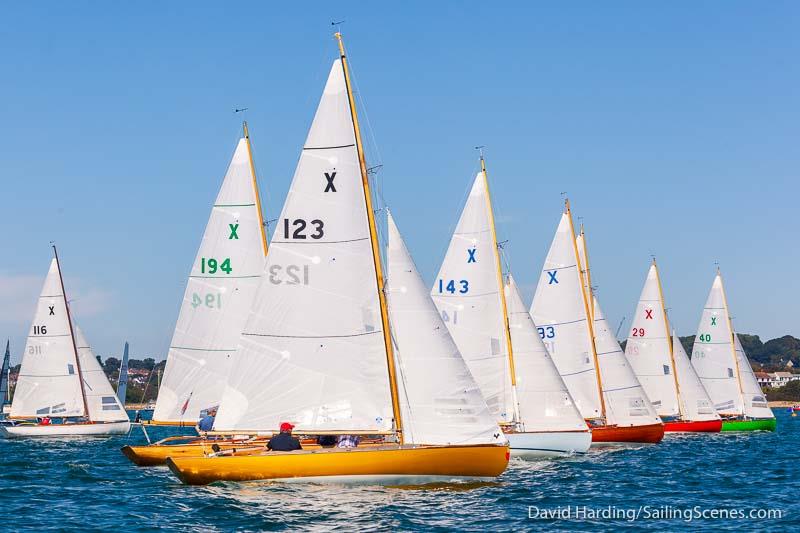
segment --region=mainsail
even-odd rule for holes
[[[125,410],[110,384],[106,375],[80,328],[75,326],[74,330],[77,350],[80,361],[81,373],[83,380],[90,420],[97,422],[112,422],[125,421],[129,419]]]
[[[592,324],[587,318],[590,312],[578,258],[578,252],[568,205],[562,216],[544,264],[531,307],[530,313],[544,343],[583,417],[587,419],[601,418],[604,414],[595,365]]]
[[[245,125],[245,136],[239,140],[211,213],[187,284],[170,348],[153,418],[157,422],[176,423],[183,422],[194,423],[202,411],[219,404],[229,370],[236,355],[238,339],[247,318],[264,265],[266,243],[254,170],[250,153],[249,136]]]
[[[388,267],[387,295],[394,343],[404,427],[405,442],[417,444],[479,444],[504,442],[504,438],[480,391],[430,297],[428,290],[418,272],[391,215],[388,216]]]
[[[2,411],[2,406],[4,406],[8,403],[9,389],[9,383],[10,353],[10,341],[7,341],[7,343],[2,365],[2,369],[0,372],[0,411]]]
[[[679,387],[673,363],[673,356],[668,321],[665,310],[658,271],[655,261],[651,265],[634,314],[629,336],[626,343],[625,354],[639,381],[650,399],[660,417],[676,417],[682,414],[679,399]]]
[[[518,420],[511,376],[509,335],[499,265],[496,238],[492,222],[492,216],[485,171],[477,174],[432,290],[431,295],[459,349],[476,379],[491,411],[503,424]]]
[[[79,366],[58,263],[55,257],[51,263],[37,306],[24,352],[11,410],[11,418],[51,416],[66,417],[83,416],[87,414],[79,373]]]
[[[719,417],[707,392],[697,375],[676,333],[673,332],[672,342],[676,375],[680,384],[680,397],[683,416],[686,420],[697,421],[718,420]]]
[[[119,372],[116,394],[120,402],[124,405],[126,400],[128,377],[128,369],[129,347],[128,342],[125,342],[123,356],[120,367]]]
[[[703,311],[694,344],[691,362],[720,415],[741,416],[745,414],[741,385],[739,378],[738,362],[733,344],[733,334],[721,276],[718,272],[714,280]]]
[[[240,339],[236,365],[230,371],[215,425],[216,430],[276,430],[282,421],[292,421],[299,431],[388,432],[393,429],[393,401],[377,276],[364,182],[342,58],[335,60],[307,138],[271,244],[265,270]]]

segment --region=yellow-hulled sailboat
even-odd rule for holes
[[[267,251],[267,244],[248,126],[246,122],[214,204],[188,280],[168,356],[164,378],[160,387],[153,419],[145,424],[194,427],[205,411],[220,404],[227,373],[236,356],[237,343],[255,294]],[[146,446],[124,446],[122,453],[138,466],[164,465],[168,456],[200,456],[210,452],[213,444],[223,449],[263,443],[265,437],[254,435],[178,436],[167,438]]]
[[[391,217],[388,221],[388,283],[384,278],[367,170],[344,48],[337,32],[340,56],[333,64],[272,242],[264,275],[240,341],[236,363],[230,371],[214,430],[235,432],[275,431],[284,420],[294,424],[296,435],[355,435],[379,437],[380,443],[352,448],[317,448],[286,452],[267,452],[264,447],[205,457],[170,457],[166,463],[184,483],[203,484],[221,480],[332,480],[409,483],[458,478],[496,478],[508,463],[509,447],[433,304]]]

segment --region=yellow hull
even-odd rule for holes
[[[434,480],[447,480],[455,478],[493,478],[499,476],[506,468],[509,458],[509,446],[493,445],[475,445],[471,446],[424,446],[414,447],[384,446],[371,448],[306,450],[291,452],[266,452],[250,455],[207,457],[185,457],[169,456],[167,464],[174,474],[186,484],[199,485],[221,481],[278,480],[351,482],[356,481],[372,481],[391,484],[398,483],[422,483]]]

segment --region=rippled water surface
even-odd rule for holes
[[[654,530],[675,530],[688,524],[682,519],[645,518],[656,513],[698,512],[773,509],[783,513],[779,519],[693,519],[691,523],[726,530],[780,531],[800,528],[800,469],[798,462],[800,438],[800,416],[793,418],[783,409],[776,409],[779,429],[774,433],[668,436],[661,445],[599,451],[563,461],[513,462],[497,482],[477,484],[456,483],[407,488],[271,483],[228,483],[205,487],[183,486],[164,468],[136,468],[118,451],[125,443],[145,443],[140,430],[134,429],[131,436],[104,439],[0,441],[0,505],[3,511],[4,528],[113,529],[117,531],[150,530],[157,527],[185,530],[342,529],[434,530],[611,529],[623,524]],[[606,510],[613,505],[618,513],[640,513],[636,520],[588,517],[591,511]],[[562,519],[537,519],[528,515],[561,509]],[[154,438],[171,434],[170,427],[149,429]],[[564,516],[569,505],[571,517]]]

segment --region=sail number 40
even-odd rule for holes
[[[454,295],[457,289],[460,294],[466,294],[469,290],[469,284],[468,280],[450,280],[445,283],[445,280],[440,279],[438,283],[439,294],[440,293],[448,292]],[[459,287],[455,286],[458,282]]]
[[[201,305],[211,308],[221,308],[221,297],[219,293],[215,294],[210,293],[202,297],[197,293],[192,293],[192,299],[191,304],[193,308],[197,308]]]
[[[702,334],[699,336],[699,340],[702,342],[711,342],[711,335],[709,334]]]
[[[226,258],[220,262],[214,258],[201,258],[201,273],[208,273],[213,274],[219,271],[225,272],[226,274],[230,274],[232,270],[230,258]]]

